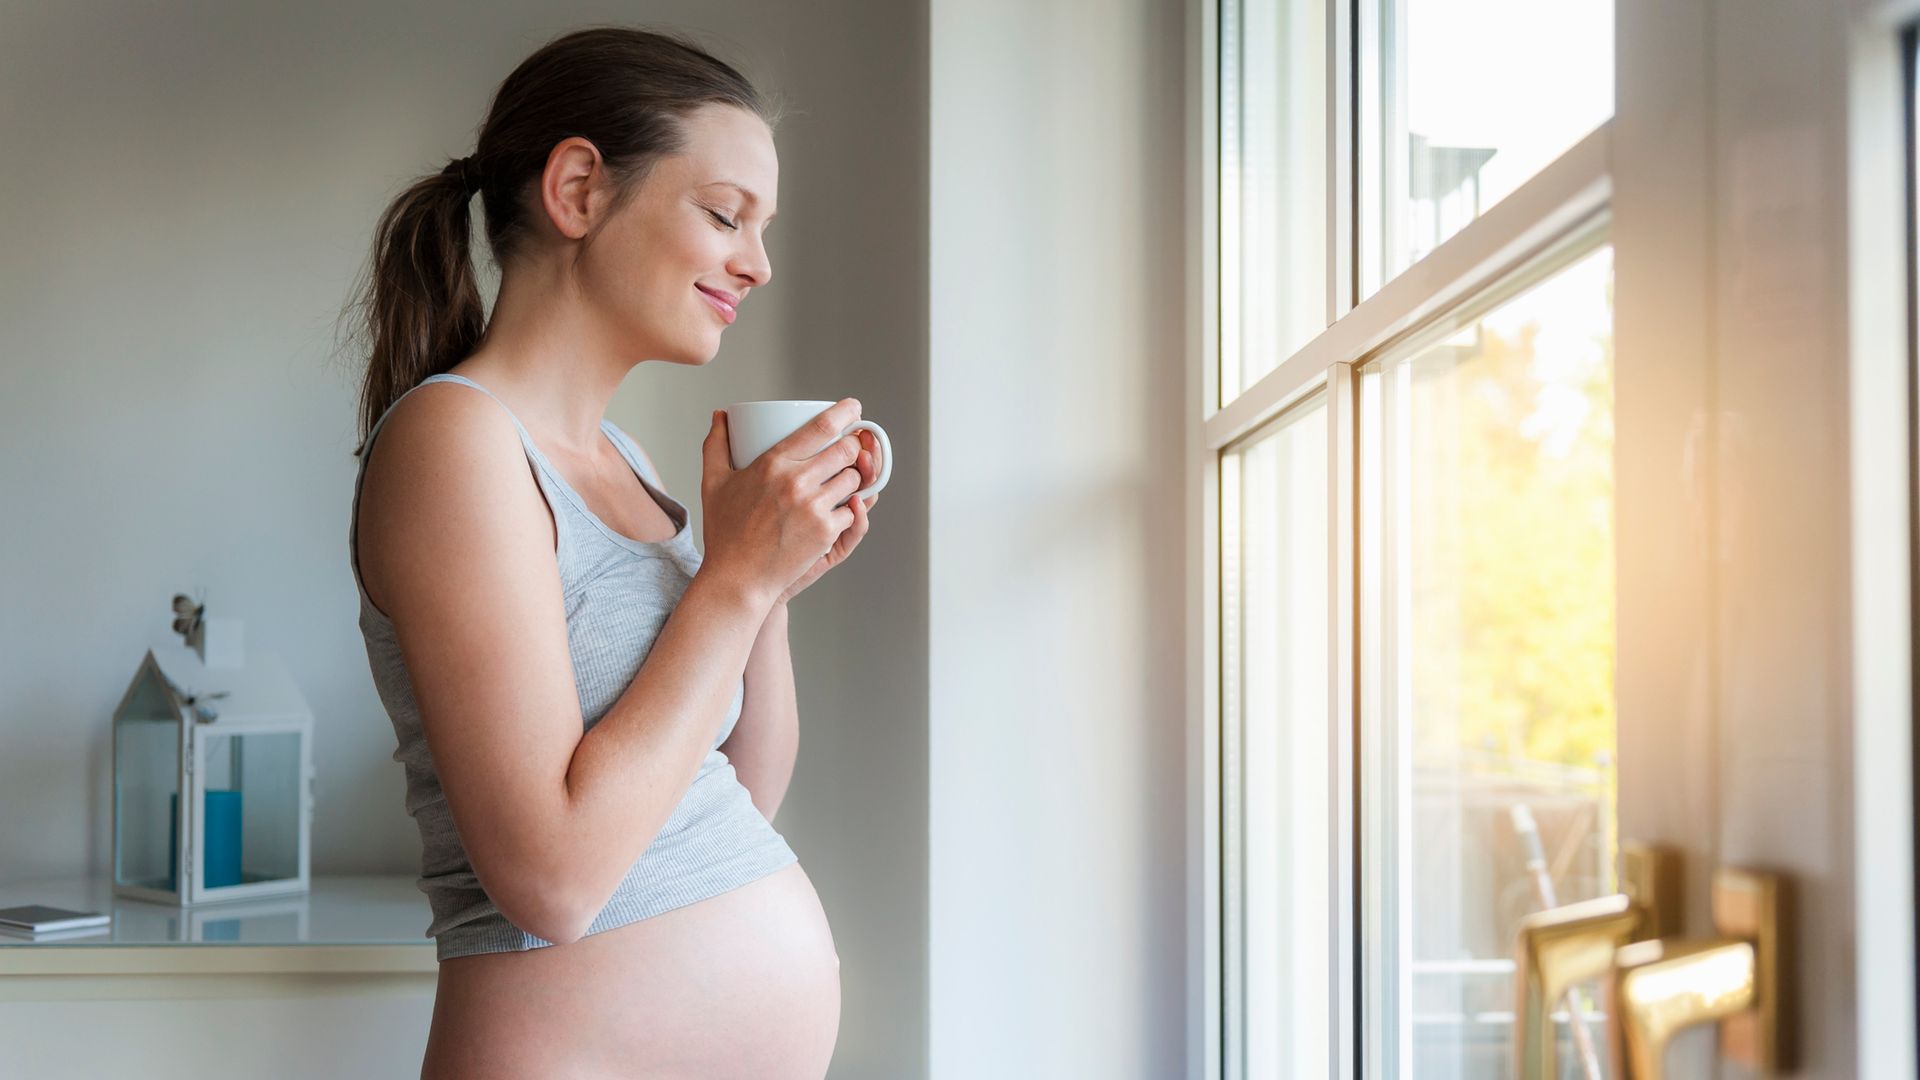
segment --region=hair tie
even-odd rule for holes
[[[466,194],[471,195],[481,187],[480,171],[472,155],[452,160],[442,172],[442,176],[458,176]]]

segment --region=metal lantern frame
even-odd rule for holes
[[[309,889],[313,800],[313,716],[275,655],[250,649],[247,663],[237,668],[206,667],[189,648],[157,645],[149,649],[113,716],[113,887],[116,896],[184,907],[205,903],[305,893]],[[208,851],[206,797],[210,750],[217,739],[236,739],[228,746],[243,749],[247,738],[284,734],[297,738],[297,762],[291,795],[297,838],[292,862],[294,873],[269,879],[216,886],[207,885],[204,860]],[[123,777],[133,764],[122,760],[122,724],[161,723],[173,725],[176,777],[172,853],[168,877],[176,888],[124,881],[124,813],[139,808],[123,806]],[[230,695],[214,701],[213,719],[201,711],[210,697],[224,691]]]

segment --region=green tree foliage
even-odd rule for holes
[[[1480,323],[1474,344],[1442,346],[1415,360],[1413,451],[1415,675],[1422,757],[1471,750],[1590,769],[1615,746],[1614,520],[1612,342],[1608,334],[1589,347],[1542,352],[1537,318],[1502,336],[1490,320]],[[1604,300],[1611,310],[1611,275]]]

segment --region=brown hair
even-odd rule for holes
[[[616,191],[611,213],[626,205],[656,161],[685,149],[684,117],[699,106],[716,103],[741,107],[774,126],[778,113],[738,71],[686,40],[667,33],[621,26],[595,26],[558,36],[530,55],[500,84],[482,128],[475,153],[413,183],[387,207],[376,228],[371,260],[348,310],[370,348],[359,408],[359,456],[374,425],[395,401],[432,374],[443,372],[472,352],[483,334],[485,314],[470,248],[470,201],[474,189],[481,195],[488,245],[503,268],[521,245],[530,221],[522,191],[542,174],[553,145],[570,136],[585,137],[597,147]]]

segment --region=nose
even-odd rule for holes
[[[758,235],[742,229],[742,242],[736,249],[728,264],[728,272],[749,287],[758,287],[766,284],[771,280],[772,270],[770,260],[765,250],[763,241]]]

